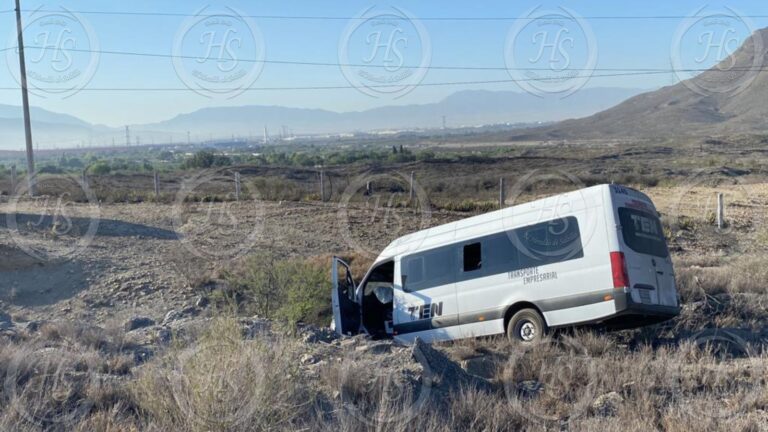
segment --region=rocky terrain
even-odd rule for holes
[[[277,257],[326,259],[332,254],[370,255],[405,232],[467,216],[438,210],[427,215],[408,209],[382,209],[307,202],[242,202],[163,204],[49,205],[39,201],[5,202],[0,209],[0,375],[4,388],[0,403],[0,429],[5,430],[477,430],[768,430],[765,347],[768,336],[768,272],[764,267],[766,225],[762,216],[768,202],[768,190],[763,183],[710,185],[697,183],[685,186],[647,188],[663,216],[673,252],[684,309],[679,318],[655,327],[604,334],[586,329],[564,332],[533,347],[514,346],[501,339],[469,340],[431,346],[419,343],[409,347],[363,336],[338,338],[325,326],[275,321],[216,308],[213,299],[226,282],[218,276],[241,258],[266,251]],[[720,230],[713,227],[711,198],[719,192],[726,195],[728,227]]]

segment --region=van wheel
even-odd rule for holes
[[[507,326],[507,336],[510,341],[515,342],[531,343],[539,341],[548,333],[548,329],[542,316],[535,309],[522,309],[513,315]]]

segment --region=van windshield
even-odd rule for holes
[[[638,253],[652,255],[664,258],[668,257],[668,251],[661,223],[658,217],[650,213],[634,209],[622,207],[618,209],[619,217],[625,244],[634,251]]]

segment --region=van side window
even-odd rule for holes
[[[567,261],[584,257],[584,253],[578,221],[573,215],[518,228],[477,238],[471,244],[457,243],[405,256],[401,259],[402,273],[407,276],[405,291],[411,292],[516,270]]]
[[[449,284],[455,282],[455,275],[458,265],[458,255],[454,246],[445,246],[403,257],[401,264],[407,277],[407,281],[405,289],[408,293],[434,287]]]
[[[524,268],[533,267],[571,260],[584,257],[578,223],[575,217],[571,216],[544,222],[514,230],[520,257],[519,267]]]
[[[481,243],[477,242],[463,246],[463,271],[468,272],[478,270],[482,267],[481,247]]]
[[[424,258],[420,256],[415,256],[403,261],[407,262],[406,269],[406,273],[405,273],[408,277],[408,281],[412,284],[422,282],[424,278]]]

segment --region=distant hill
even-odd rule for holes
[[[342,113],[319,109],[309,109],[274,106],[211,107],[180,115],[168,120],[149,124],[130,125],[132,136],[140,136],[143,142],[167,142],[172,135],[177,142],[186,141],[187,130],[196,137],[227,137],[231,135],[261,135],[264,125],[274,137],[284,125],[295,134],[363,132],[374,130],[436,128],[442,126],[442,116],[446,117],[448,127],[478,126],[486,124],[548,122],[587,116],[616,104],[639,93],[640,89],[612,88],[583,89],[565,100],[554,94],[540,97],[521,92],[469,90],[455,93],[437,103],[385,107]],[[92,143],[96,145],[110,144],[112,139],[119,144],[124,143],[124,129],[93,125],[70,115],[56,113],[33,107],[31,114],[33,125],[33,138],[42,148],[72,146]],[[24,137],[21,107],[0,104],[0,149],[23,149]]]
[[[546,122],[585,116],[606,108],[640,92],[636,89],[610,88],[593,88],[584,90],[564,100],[556,95],[540,97],[524,93],[508,91],[460,91],[437,103],[397,106],[387,106],[363,111],[339,113],[325,110],[278,107],[274,106],[254,106],[207,108],[181,115],[167,121],[141,126],[144,130],[172,132],[203,132],[217,134],[245,134],[249,131],[259,135],[264,125],[275,135],[284,124],[297,133],[328,133],[392,129],[435,128],[442,126],[442,116],[445,116],[449,127],[471,126],[500,123]]]
[[[579,139],[625,137],[652,137],[722,135],[741,133],[768,133],[768,36],[768,28],[753,33],[731,56],[712,68],[689,80],[651,92],[638,95],[627,100],[612,108],[582,119],[564,121],[550,126],[522,131],[514,134],[513,139]],[[750,85],[741,91],[734,89],[734,76],[741,77],[744,69],[759,69]],[[763,53],[762,68],[754,66],[756,50]],[[704,91],[717,88],[720,92]]]

